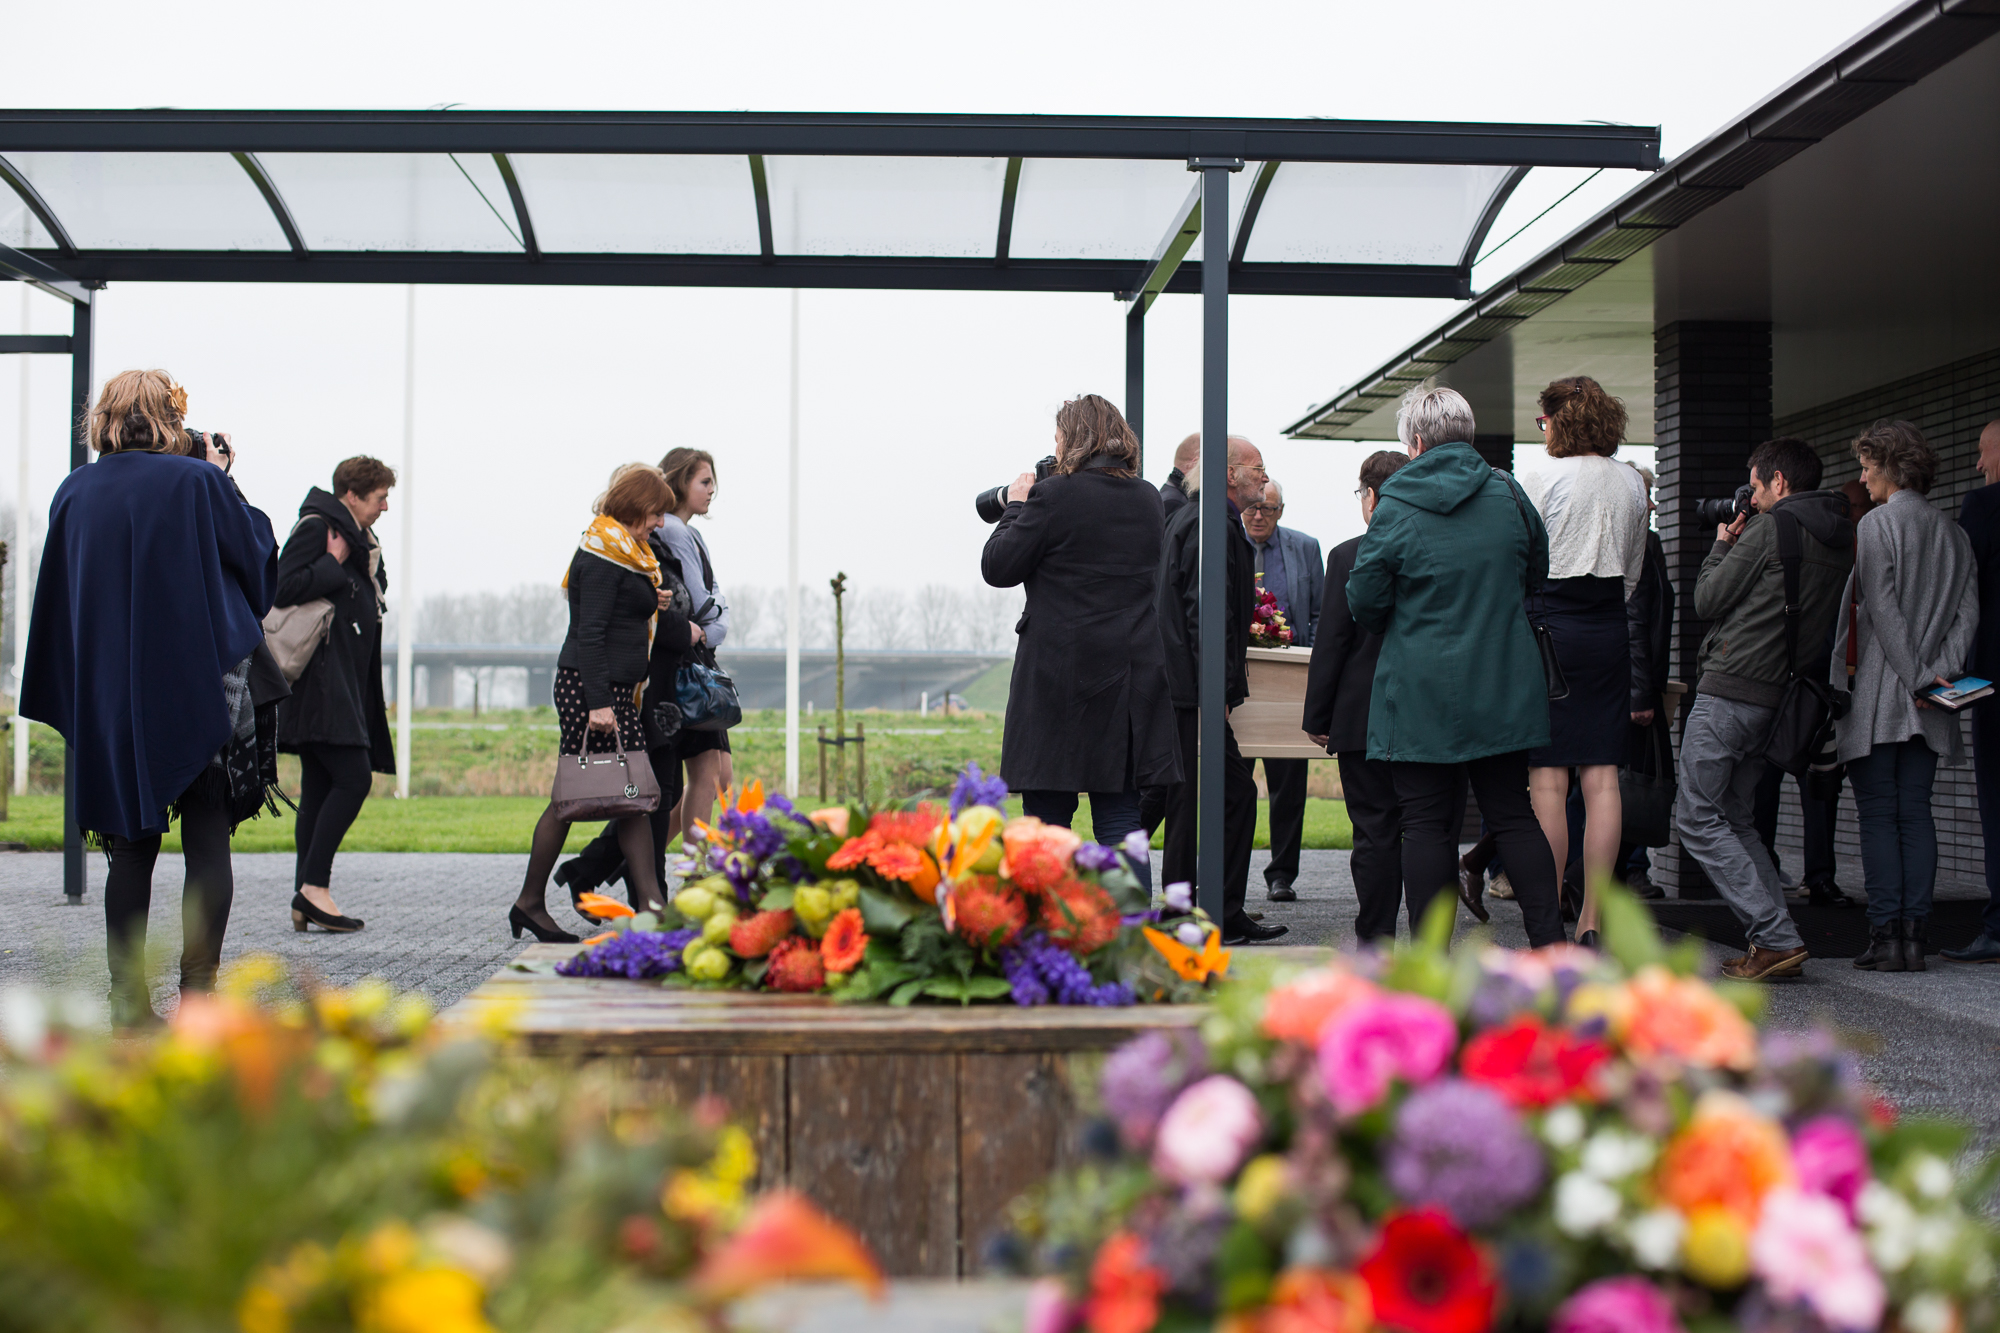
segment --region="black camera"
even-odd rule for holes
[[[1007,494],[1013,482],[980,492],[975,502],[977,514],[981,520],[989,524],[997,523],[1004,513],[1007,505]],[[1034,473],[1037,483],[1056,473],[1057,460],[1054,454],[1043,458],[1035,464]]]
[[[198,457],[206,457],[208,449],[212,446],[217,454],[222,458],[225,474],[233,469],[233,451],[228,434],[220,432],[206,432],[190,429],[186,431],[199,451]]]
[[[1755,489],[1751,483],[1745,483],[1737,488],[1731,499],[1715,499],[1698,501],[1695,507],[1695,519],[1699,526],[1721,526],[1730,524],[1753,511],[1752,498]]]

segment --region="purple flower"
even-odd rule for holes
[[[1113,869],[1118,863],[1118,857],[1115,849],[1095,843],[1087,842],[1079,846],[1074,854],[1074,863],[1078,869],[1100,873]]]
[[[731,810],[725,812],[718,821],[721,831],[730,835],[738,849],[760,862],[785,849],[786,837],[761,813]]]
[[[1009,793],[1005,781],[997,777],[987,778],[976,763],[968,763],[958,776],[949,805],[950,816],[954,818],[968,806],[983,805],[1002,809]]]
[[[1053,1002],[1058,1004],[1116,1007],[1134,1004],[1136,998],[1130,988],[1119,982],[1096,984],[1087,969],[1072,955],[1039,935],[1025,936],[1014,945],[1001,950],[1001,966],[1012,987],[1016,1004],[1029,1005]]]
[[[642,979],[682,970],[682,950],[702,932],[696,929],[683,929],[667,932],[630,931],[616,936],[588,951],[573,956],[556,967],[559,974],[572,977],[619,977]]]
[[[1415,1205],[1434,1204],[1445,1208],[1463,1227],[1474,1228],[1492,1224],[1535,1195],[1541,1184],[1544,1166],[1541,1151],[1514,1111],[1495,1092],[1481,1086],[1453,1078],[1414,1091],[1398,1111],[1386,1167],[1387,1181],[1399,1197]]]
[[[1141,1035],[1112,1053],[1106,1060],[1100,1075],[1100,1091],[1106,1111],[1119,1125],[1121,1134],[1135,1147],[1147,1147],[1164,1113],[1183,1089],[1210,1071],[1205,1044],[1193,1030],[1165,1032],[1155,1030]]]

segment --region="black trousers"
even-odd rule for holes
[[[1534,815],[1528,792],[1527,751],[1481,757],[1461,764],[1391,763],[1403,825],[1402,862],[1405,894],[1411,921],[1420,922],[1438,892],[1455,893],[1458,864],[1457,846],[1464,817],[1466,787],[1469,782],[1506,865],[1532,948],[1565,940],[1557,893],[1557,873],[1550,845]]]
[[[221,799],[210,802],[193,788],[181,800],[180,826],[186,869],[182,904],[183,932],[180,984],[183,990],[213,990],[233,896],[229,814]],[[150,1007],[144,962],[153,874],[163,838],[158,834],[138,839],[110,836],[104,896],[109,964],[114,998],[123,1006]]]
[[[1984,861],[1989,900],[1983,914],[1983,925],[1988,934],[2000,939],[2000,710],[1976,707],[1972,710],[1973,754],[1978,804],[1985,844]]]
[[[1351,751],[1337,755],[1347,814],[1354,834],[1350,867],[1360,909],[1355,922],[1356,937],[1364,943],[1396,935],[1398,910],[1403,898],[1402,818],[1391,764],[1367,759],[1366,751]],[[1419,923],[1414,909],[1409,920],[1413,931]]]
[[[1254,775],[1249,761],[1242,756],[1232,729],[1224,720],[1224,819],[1223,896],[1225,921],[1243,913],[1255,830],[1257,803]],[[1187,882],[1198,886],[1196,829],[1198,814],[1199,710],[1175,709],[1184,780],[1171,788],[1165,814],[1167,830],[1164,844],[1162,874],[1164,883]]]
[[[1806,885],[1833,884],[1836,878],[1835,831],[1839,801],[1839,778],[1830,799],[1816,800],[1799,784],[1802,821],[1803,873],[1799,882]],[[1783,783],[1787,775],[1775,766],[1768,765],[1756,791],[1753,809],[1753,826],[1775,863],[1779,863],[1775,842]]]
[[[1269,801],[1270,860],[1264,873],[1267,885],[1290,885],[1298,876],[1309,771],[1309,760],[1263,758]]]
[[[669,819],[686,789],[677,745],[669,745],[648,749],[647,755],[661,789],[661,801],[649,818],[656,862],[656,879],[664,892],[667,882],[665,870]],[[606,824],[572,861],[569,873],[569,887],[581,891],[593,891],[625,876],[625,859],[618,836],[618,823],[614,821]]]
[[[310,884],[330,888],[333,859],[373,787],[369,749],[359,746],[308,744],[300,746],[301,792],[295,828],[296,861],[295,888]]]

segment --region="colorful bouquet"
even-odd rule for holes
[[[1003,815],[1007,787],[970,765],[958,778],[947,809],[925,800],[874,812],[840,806],[804,813],[754,783],[726,800],[716,829],[697,824],[697,852],[681,867],[688,877],[664,918],[588,894],[582,906],[613,923],[582,952],[553,968],[562,976],[660,978],[667,984],[751,988],[906,1004],[924,998],[964,1003],[1010,999],[1016,1004],[1122,1005],[1201,998],[1230,964],[1217,927],[1191,903],[1186,884],[1173,886],[1154,906],[1125,862],[1148,855],[1145,836],[1137,832],[1118,850],[1083,841],[1068,829]]]
[[[1021,1201],[993,1257],[1046,1273],[1030,1303],[1028,1333],[1217,1329],[1230,1333],[1476,1333],[1493,1328],[1546,1328],[1555,1333],[1884,1330],[1936,1333],[1995,1328],[1998,1237],[1980,1205],[1995,1182],[1992,1164],[1965,1161],[1966,1135],[1952,1125],[1901,1121],[1830,1036],[1759,1035],[1751,1020],[1758,994],[1712,986],[1695,974],[1699,945],[1664,952],[1634,900],[1607,897],[1605,931],[1615,957],[1564,945],[1520,953],[1474,944],[1446,954],[1444,916],[1411,948],[1232,982],[1197,1035],[1145,1034],[1105,1060],[1095,1160]]]
[[[439,1032],[422,997],[393,995],[383,982],[296,993],[272,958],[252,956],[227,968],[221,995],[186,997],[167,1031],[146,1041],[109,1041],[90,1002],[26,988],[0,989],[0,1330],[42,1333],[124,1333],[136,1329],[240,1329],[242,1333],[487,1333],[497,1329],[717,1329],[723,1304],[758,1285],[788,1277],[842,1276],[879,1288],[882,1276],[859,1242],[792,1194],[752,1195],[759,1165],[749,1136],[711,1103],[688,1115],[667,1113],[599,1069],[573,1070],[503,1054],[477,1034]]]
[[[1276,595],[1263,586],[1261,573],[1255,576],[1255,600],[1249,633],[1252,647],[1279,648],[1290,646],[1294,640],[1293,632],[1278,606]]]

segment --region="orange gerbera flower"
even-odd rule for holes
[[[1640,1060],[1667,1055],[1700,1067],[1748,1069],[1756,1062],[1756,1031],[1737,1009],[1699,978],[1677,976],[1654,964],[1642,969],[1628,985],[1629,1016],[1620,1035],[1627,1050]]]
[[[828,869],[837,871],[850,869],[861,864],[874,852],[884,845],[878,834],[871,831],[849,839],[827,860]]]
[[[1002,834],[1005,856],[1002,873],[1020,888],[1030,892],[1039,892],[1052,887],[1069,875],[1071,858],[1082,840],[1069,829],[1045,824],[1037,818],[1027,816],[1009,822]]]
[[[905,844],[917,847],[926,845],[938,827],[945,822],[943,812],[931,802],[923,802],[914,811],[883,811],[872,816],[868,831],[879,835],[884,842]]]
[[[708,1301],[721,1302],[778,1282],[820,1279],[840,1279],[855,1282],[879,1298],[886,1286],[879,1266],[863,1241],[795,1192],[780,1190],[760,1197],[742,1228],[705,1256],[693,1279],[697,1292]]]
[[[1107,1240],[1098,1250],[1089,1276],[1090,1290],[1085,1303],[1085,1324],[1091,1333],[1146,1333],[1158,1321],[1160,1297],[1166,1286],[1164,1275],[1149,1263],[1146,1243],[1133,1233],[1121,1231]]]
[[[1670,1141],[1655,1173],[1655,1183],[1661,1199],[1688,1215],[1703,1207],[1723,1208],[1750,1230],[1755,1227],[1764,1197],[1773,1189],[1793,1182],[1795,1175],[1784,1131],[1778,1124],[1756,1113],[1740,1096],[1712,1091],[1700,1098],[1690,1124]]]
[[[1264,1035],[1316,1048],[1321,1031],[1329,1020],[1352,1004],[1375,994],[1378,988],[1365,978],[1343,969],[1329,967],[1313,972],[1292,982],[1274,989],[1266,996],[1261,1027]]]
[[[579,895],[575,904],[580,913],[599,920],[632,917],[636,915],[635,910],[626,904],[598,893],[587,892]]]
[[[1221,948],[1221,931],[1211,929],[1207,935],[1202,949],[1198,951],[1152,927],[1143,927],[1143,933],[1156,951],[1165,957],[1182,979],[1198,983],[1205,982],[1209,976],[1226,976],[1232,953]]]
[[[820,950],[825,970],[829,973],[844,973],[852,971],[861,964],[865,956],[868,940],[861,914],[857,908],[846,908],[835,915],[820,943]]]
[[[907,882],[915,880],[929,860],[923,852],[906,844],[892,843],[880,847],[868,853],[866,860],[868,865],[886,878]],[[935,883],[935,866],[931,872]]]
[[[1247,1332],[1262,1333],[1366,1333],[1373,1325],[1373,1300],[1368,1286],[1354,1274],[1323,1269],[1293,1268],[1280,1274],[1271,1292],[1269,1305],[1241,1325]]]

